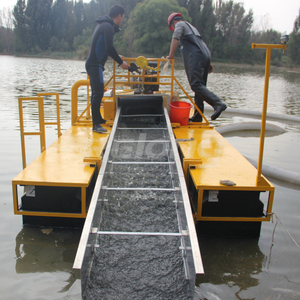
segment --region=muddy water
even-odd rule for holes
[[[0,92],[1,163],[0,233],[1,239],[1,279],[0,283],[1,299],[80,299],[80,283],[72,268],[77,245],[80,237],[80,231],[61,229],[55,229],[51,232],[44,232],[39,228],[23,228],[21,217],[13,215],[11,181],[22,169],[17,98],[21,96],[32,96],[41,91],[60,91],[61,101],[62,131],[70,127],[70,101],[71,87],[74,81],[85,78],[83,61],[62,61],[47,59],[18,58],[5,56],[0,56],[1,73],[0,80]],[[256,240],[211,238],[201,239],[200,244],[206,274],[197,281],[195,299],[300,299],[300,251],[275,216],[273,222],[263,223],[260,238]],[[264,77],[263,69],[250,66],[227,66],[214,64],[214,73],[209,76],[208,86],[215,92],[231,107],[258,110],[262,108]],[[287,129],[286,133],[267,137],[265,143],[264,162],[271,165],[300,173],[300,123],[272,120],[271,122]],[[300,116],[300,74],[294,71],[271,69],[268,111],[279,114]],[[270,178],[275,187],[275,196],[273,210],[295,240],[300,243],[299,219],[300,211],[300,187]],[[258,133],[248,134],[239,132],[235,137],[231,135],[225,138],[244,155],[257,159],[259,142]],[[248,116],[224,114],[216,121],[211,123],[216,126],[247,121],[259,121]],[[27,138],[27,163],[34,159],[39,152],[39,140],[34,138]],[[50,126],[47,130],[47,146],[56,139],[57,131]],[[31,113],[29,123],[32,128],[36,128],[36,112],[31,107],[27,110]],[[175,75],[187,86],[184,70],[178,70]],[[46,109],[46,119],[55,111],[49,99],[49,105]],[[108,64],[107,73],[111,70]]]

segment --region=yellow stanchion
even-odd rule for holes
[[[263,160],[263,154],[264,146],[265,134],[266,124],[267,110],[268,96],[269,82],[270,72],[271,54],[271,50],[274,49],[283,49],[285,52],[286,46],[286,44],[257,44],[253,43],[252,46],[253,49],[257,48],[261,48],[266,49],[265,75],[264,93],[263,104],[262,116],[261,129],[260,141],[259,154],[258,164],[257,171],[257,185],[259,185],[261,181],[262,164]]]

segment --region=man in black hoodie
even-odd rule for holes
[[[103,76],[104,66],[109,56],[115,60],[119,64],[122,69],[127,70],[129,67],[127,63],[123,61],[121,57],[118,54],[113,44],[113,40],[115,33],[120,31],[119,27],[123,21],[125,12],[125,9],[119,5],[115,5],[110,8],[109,16],[101,16],[96,20],[97,24],[92,37],[89,55],[86,61],[86,69],[89,76],[92,90],[91,104],[92,110],[93,131],[99,133],[104,133],[108,131],[99,124],[105,124],[106,120],[103,119],[100,113],[100,107],[104,91],[104,81]]]

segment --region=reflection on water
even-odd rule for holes
[[[0,111],[1,157],[1,172],[0,225],[1,245],[0,251],[1,275],[0,286],[2,299],[80,299],[80,292],[72,293],[73,297],[68,296],[77,278],[72,269],[72,266],[81,232],[63,229],[55,229],[49,234],[41,232],[41,228],[22,228],[21,217],[13,215],[11,181],[22,169],[19,132],[18,97],[36,96],[37,92],[59,92],[63,133],[70,125],[70,111],[71,87],[75,81],[86,77],[83,61],[68,61],[0,56],[1,73],[0,80]],[[300,270],[299,250],[283,228],[274,218],[274,222],[263,222],[260,240],[244,239],[201,238],[200,242],[204,265],[205,273],[197,282],[195,299],[223,300],[242,299],[300,299]],[[214,64],[214,73],[209,76],[208,87],[218,95],[228,106],[261,111],[264,85],[264,69],[259,67]],[[283,127],[288,131],[280,135],[268,135],[265,142],[264,157],[265,163],[296,172],[300,171],[300,127],[298,123],[285,122],[270,120],[275,124]],[[271,73],[269,91],[268,112],[300,116],[300,73],[272,68]],[[282,182],[270,179],[275,186],[274,210],[287,229],[299,244],[300,239],[299,222],[300,208],[300,190]],[[255,159],[258,157],[259,137],[254,133],[248,135],[239,133],[235,135],[231,134],[225,138],[245,156]],[[223,115],[211,124],[217,126],[248,121],[253,121],[254,117]],[[27,120],[33,129],[37,128],[34,104],[30,103],[26,105],[30,116]],[[46,97],[46,118],[55,115],[55,101]],[[176,76],[191,95],[184,69],[176,70]],[[50,128],[47,134],[47,146],[58,137],[54,125]],[[27,144],[29,157],[34,147],[39,148],[39,140],[31,139]],[[112,71],[112,64],[108,62],[105,74],[107,80]],[[82,90],[80,94],[83,100],[86,91]],[[209,145],[201,151],[208,151]],[[32,155],[28,161],[32,160],[36,155]],[[206,112],[207,117],[212,113]]]
[[[229,107],[238,108],[242,108],[261,111],[262,107],[264,91],[264,68],[259,67],[231,67],[219,65],[215,65],[215,73],[210,74],[208,81],[208,87],[212,89]],[[300,116],[300,103],[299,99],[300,89],[300,78],[299,73],[292,73],[285,70],[281,70],[277,68],[271,68],[268,98],[268,112],[283,114]]]
[[[260,251],[257,239],[228,239],[217,238],[201,237],[200,242],[201,253],[204,264],[205,275],[202,279],[200,275],[196,285],[196,294],[201,299],[213,299],[212,294],[213,291],[220,295],[220,299],[235,299],[231,297],[235,294],[239,299],[239,293],[252,287],[255,287],[259,285],[259,281],[256,275],[262,272],[263,262],[266,256]],[[222,258],[222,265],[220,262],[220,258]]]
[[[17,104],[18,97],[30,97],[37,96],[37,93],[44,92],[58,92],[60,97],[60,112],[62,122],[69,119],[71,108],[70,104],[71,94],[71,88],[75,81],[86,78],[85,70],[84,61],[70,61],[34,58],[26,58],[6,56],[0,56],[1,67],[3,74],[0,78],[0,99],[3,104],[0,116],[1,118],[4,114],[8,117],[12,114],[16,120],[19,120],[18,102]],[[45,119],[50,122],[49,118],[55,116],[56,105],[54,96],[47,96],[45,99]],[[32,101],[26,103],[24,107],[30,110],[37,111],[37,104]],[[31,121],[37,119],[37,113],[31,114]],[[87,93],[83,92],[83,96]],[[14,104],[12,107],[10,104]]]
[[[16,272],[19,274],[25,273],[46,272],[51,272],[64,271],[70,273],[70,277],[68,281],[72,285],[76,278],[72,271],[73,262],[76,252],[76,246],[78,245],[81,233],[81,230],[55,229],[44,229],[32,227],[23,227],[22,229],[16,237],[15,253],[16,257]]]

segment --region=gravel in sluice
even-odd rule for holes
[[[178,237],[153,236],[149,237],[133,236],[99,236],[99,248],[95,248],[94,261],[84,294],[84,299],[92,300],[95,299],[120,299],[124,300],[129,299],[161,299],[165,300],[170,299],[192,299],[189,283],[186,279],[180,247],[180,238]]]
[[[119,127],[124,128],[150,128],[148,127],[155,128],[165,128],[166,126],[165,122],[162,122],[162,119],[164,119],[164,117],[156,117],[148,116],[150,117],[144,116],[140,117],[134,116],[136,117],[121,117],[121,121],[118,125]]]
[[[117,129],[115,135],[115,140],[136,140],[134,141],[143,140],[155,140],[164,139],[164,137],[169,135],[168,134],[167,129],[162,130],[160,129],[135,129],[127,130]]]
[[[104,196],[108,201],[103,202],[103,217],[100,226],[100,231],[147,232],[179,232],[178,225],[176,206],[174,202],[175,196],[175,192],[157,191],[124,191],[120,192],[114,191],[110,191]]]
[[[172,179],[173,175],[170,174],[171,170],[169,165],[113,165],[110,171],[110,173],[105,176],[105,180],[102,184],[108,187],[131,188],[173,188],[172,183]]]

